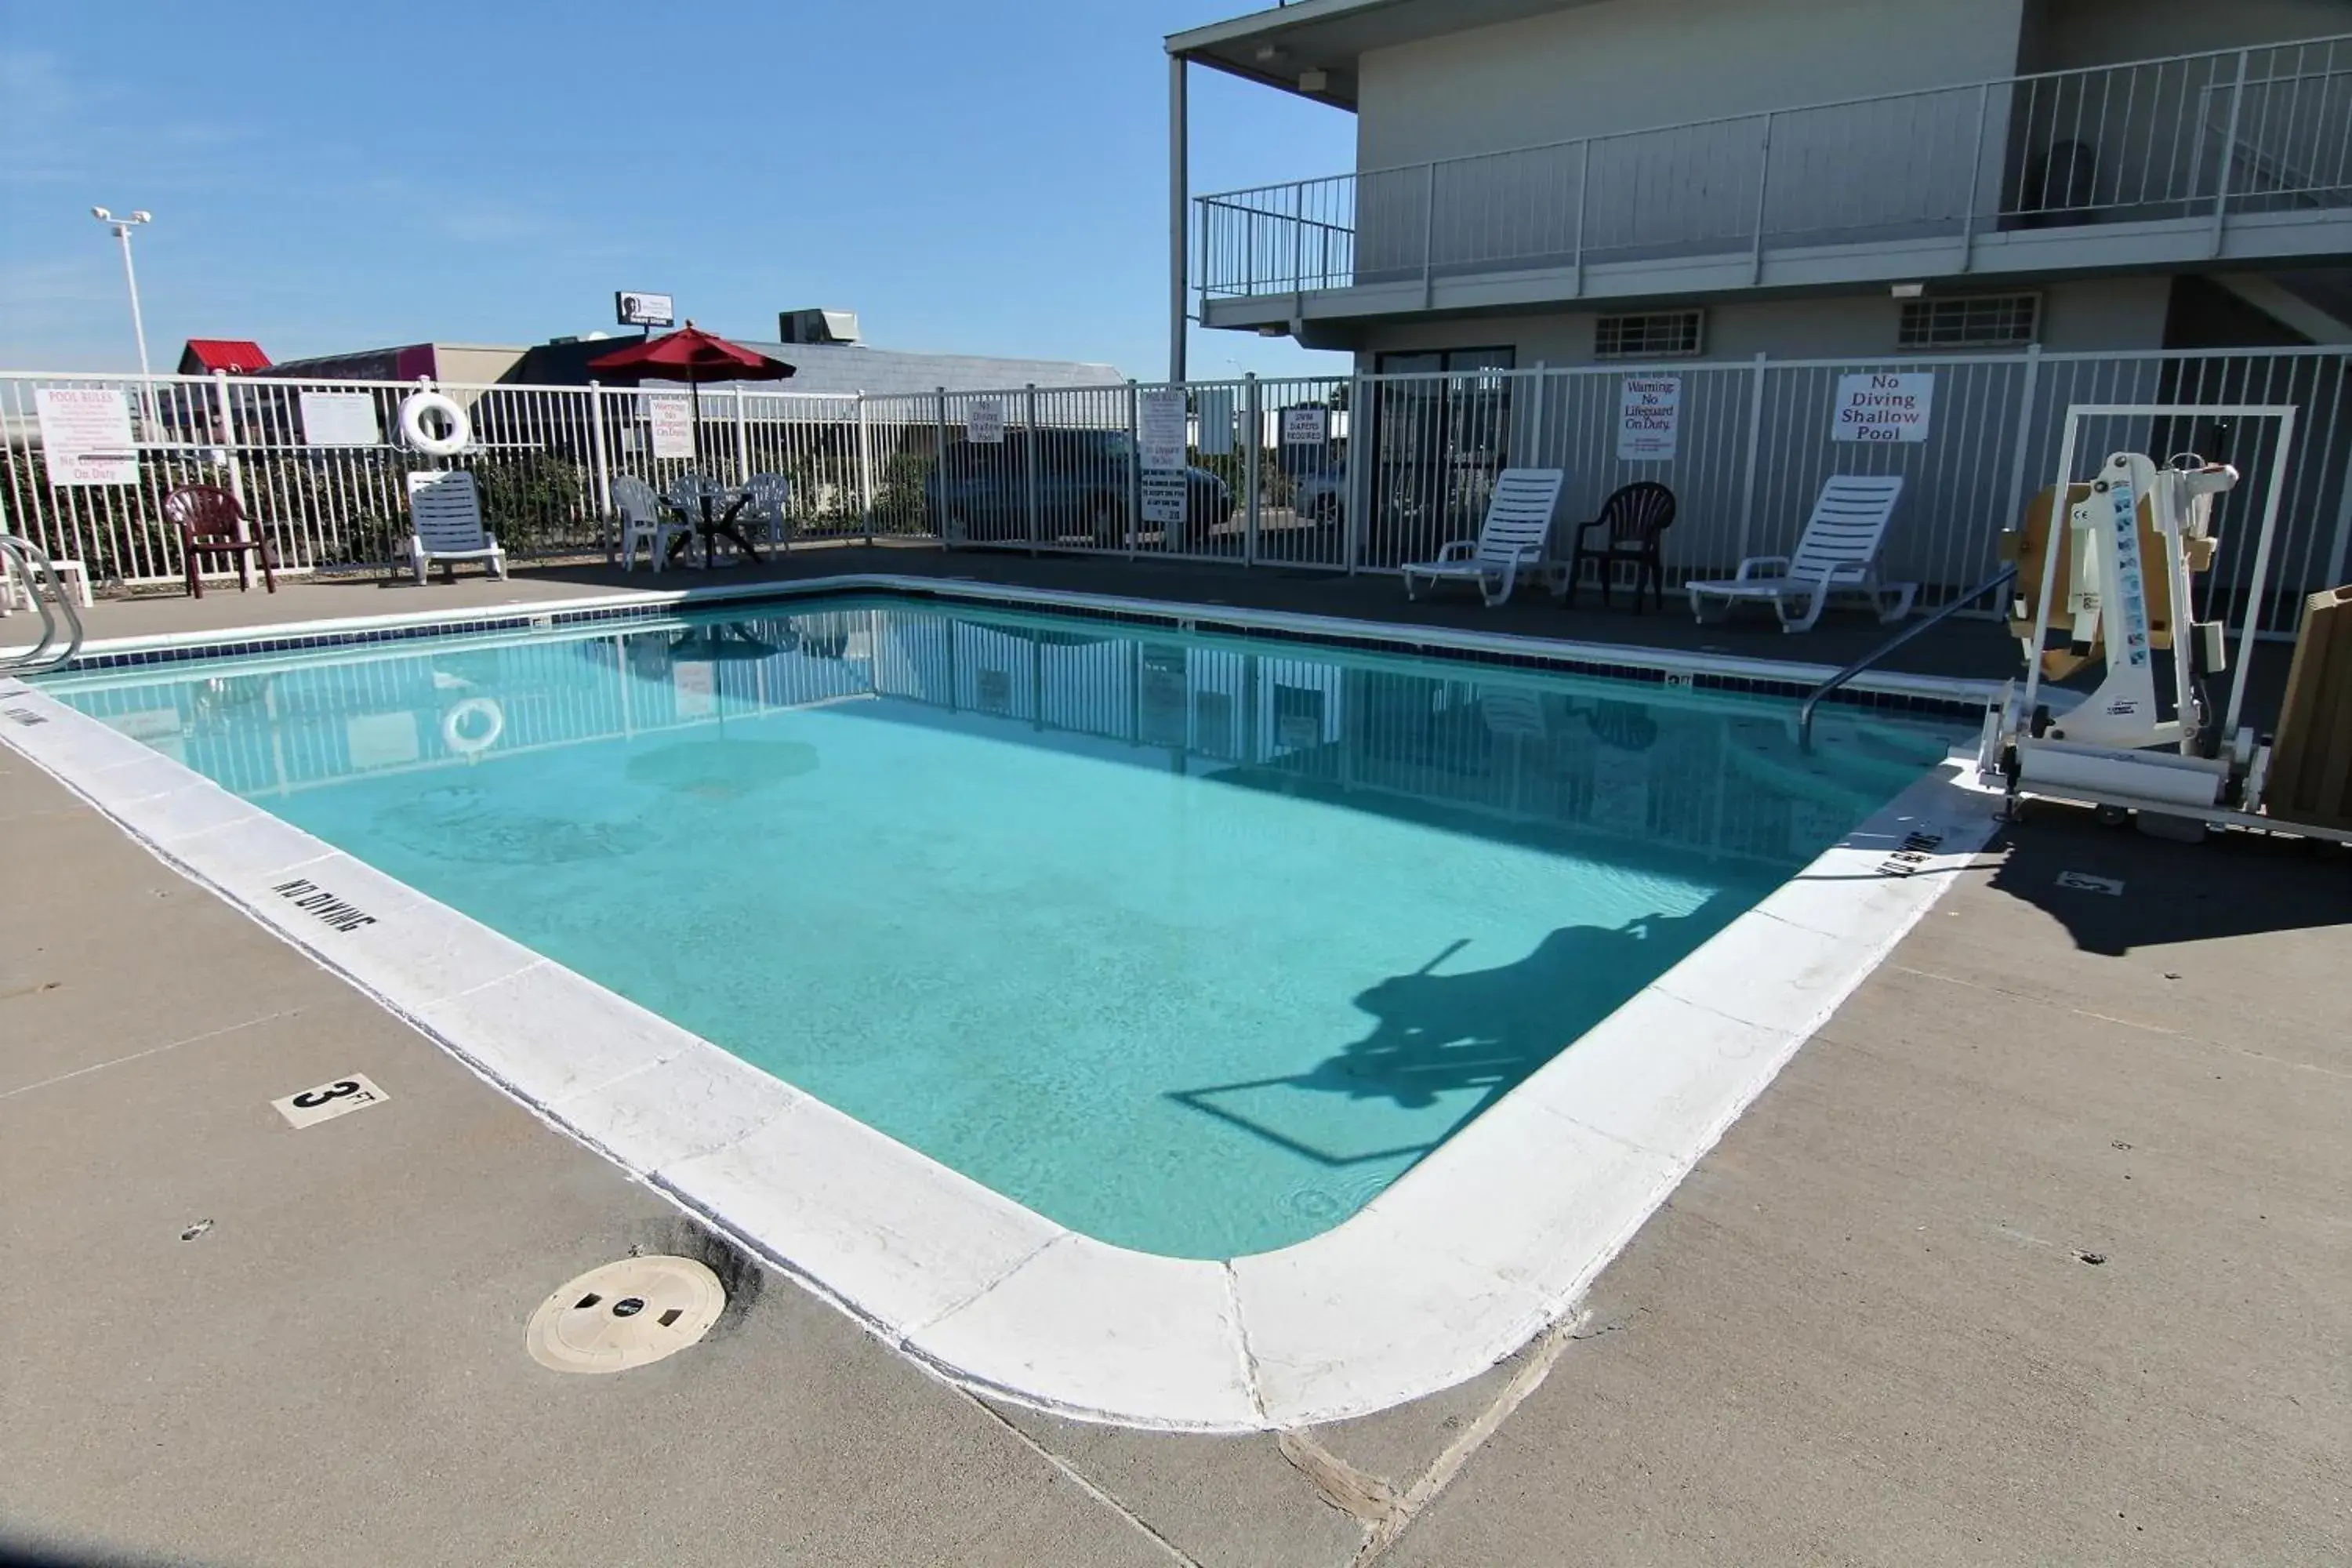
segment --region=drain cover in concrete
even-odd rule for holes
[[[697,1342],[719,1318],[725,1305],[725,1292],[714,1272],[698,1260],[671,1256],[654,1256],[619,1260],[578,1277],[542,1302],[530,1318],[526,1346],[535,1361],[555,1371],[587,1373],[616,1373],[659,1360]]]

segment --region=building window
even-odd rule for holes
[[[2038,326],[2038,295],[2025,294],[1917,299],[1903,301],[1897,347],[1904,349],[1931,349],[2020,346],[2033,342]]]
[[[1515,350],[1509,347],[1382,353],[1375,359],[1375,374],[1458,373],[1489,370],[1509,371],[1515,367]]]
[[[1703,310],[1692,310],[1601,316],[1596,320],[1595,354],[1597,358],[1644,360],[1697,356],[1703,348]]]

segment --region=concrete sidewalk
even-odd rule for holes
[[[610,1166],[543,1126],[399,1021],[164,867],[12,752],[0,749],[0,1547],[227,1564],[562,1563],[1146,1564],[2341,1563],[2352,1559],[2352,855],[2280,843],[2159,844],[2049,810],[2021,826],[1903,942],[1604,1274],[1580,1319],[1470,1385],[1381,1416],[1282,1437],[1181,1438],[1084,1426],[983,1402],[929,1377],[788,1280],[742,1266]],[[635,1247],[696,1251],[733,1280],[735,1306],[709,1342],[656,1365],[604,1379],[547,1373],[522,1353],[525,1316],[569,1277]],[[294,1131],[268,1101],[355,1069],[390,1091],[383,1106]],[[2061,889],[2067,869],[2120,879],[2120,896]]]

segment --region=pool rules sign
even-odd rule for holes
[[[1146,525],[1180,526],[1185,521],[1186,500],[1187,416],[1184,391],[1181,387],[1146,388],[1138,394],[1137,416],[1141,520]]]
[[[1929,434],[1936,378],[1932,373],[1871,373],[1841,376],[1833,409],[1831,439],[1835,442],[1916,443],[1927,441]]]
[[[35,393],[36,411],[48,481],[52,487],[136,484],[139,480],[139,463],[128,397],[121,388],[77,386],[37,388]]]

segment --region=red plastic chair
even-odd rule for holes
[[[275,594],[274,552],[260,536],[244,537],[244,513],[231,492],[211,485],[187,485],[173,489],[163,501],[163,517],[181,530],[186,585],[191,595],[201,599],[204,592],[200,570],[203,558],[226,555],[238,561],[241,591],[249,590],[248,557],[259,560],[268,592]]]

